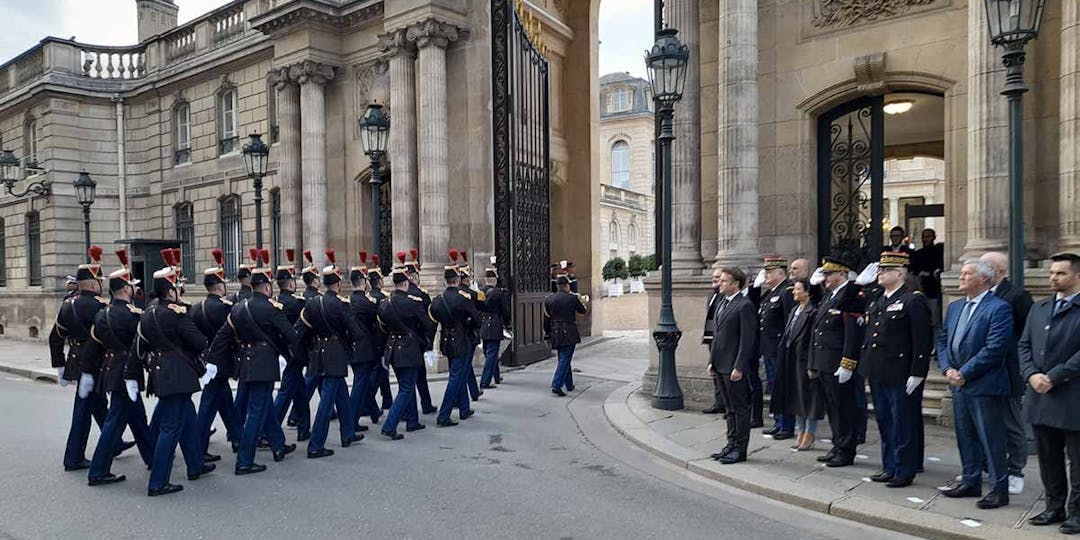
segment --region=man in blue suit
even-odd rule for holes
[[[944,325],[938,336],[936,350],[940,367],[950,385],[953,399],[955,428],[963,469],[961,482],[942,494],[952,498],[981,496],[981,474],[984,468],[988,471],[991,492],[976,503],[977,507],[988,510],[1009,504],[1006,453],[1006,430],[1004,419],[1010,388],[1005,359],[1008,347],[1012,344],[1013,321],[1011,305],[989,292],[995,272],[991,265],[977,259],[968,259],[961,268],[958,288],[966,297],[949,305]]]

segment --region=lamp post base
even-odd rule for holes
[[[657,344],[659,355],[658,378],[652,397],[651,404],[654,408],[671,411],[684,409],[684,402],[683,393],[678,382],[675,365],[675,352],[682,334],[674,323],[665,324],[661,322],[653,332],[653,337]]]

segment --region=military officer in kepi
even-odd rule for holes
[[[214,469],[216,465],[204,463],[204,447],[199,438],[195,408],[191,396],[200,390],[200,377],[208,371],[199,358],[206,347],[206,339],[189,316],[188,309],[182,302],[177,286],[180,278],[180,261],[170,249],[161,252],[167,266],[155,272],[153,285],[157,300],[141,316],[134,348],[136,359],[149,370],[149,393],[159,396],[154,415],[158,424],[158,433],[148,487],[148,496],[158,496],[181,491],[183,486],[170,483],[174,454],[178,442],[184,455],[189,480],[195,480]]]
[[[587,314],[588,296],[571,293],[569,277],[565,274],[560,274],[557,279],[558,292],[548,296],[544,301],[545,331],[550,337],[550,347],[558,352],[558,363],[551,385],[551,392],[558,396],[565,396],[564,388],[568,391],[573,391],[574,387],[570,377],[572,359],[576,345],[581,341],[576,321],[577,314]]]
[[[252,248],[248,252],[255,264],[252,270],[252,297],[233,306],[224,324],[217,333],[206,356],[207,368],[211,376],[221,369],[218,364],[236,357],[239,380],[245,384],[249,392],[248,407],[237,455],[235,475],[244,475],[266,471],[266,466],[254,462],[257,442],[260,436],[265,436],[269,443],[274,461],[279,462],[296,448],[296,444],[286,444],[281,425],[273,411],[273,387],[280,375],[280,358],[289,359],[298,342],[296,334],[288,323],[283,305],[272,298],[271,269],[265,265],[269,262],[269,251]]]
[[[359,419],[364,416],[371,418],[373,425],[377,425],[382,412],[374,398],[373,385],[375,381],[373,377],[375,366],[382,361],[375,346],[376,332],[377,300],[369,292],[368,267],[368,253],[362,249],[359,253],[359,265],[350,268],[349,277],[352,289],[349,306],[363,337],[359,340],[353,343],[353,358],[350,364],[353,371],[353,385],[350,396],[350,406],[356,420],[356,431],[367,431],[367,426],[360,425]]]
[[[376,390],[381,394],[381,410],[389,410],[393,401],[393,396],[389,378],[389,369],[380,361],[376,361],[372,375],[373,381],[369,389],[373,401]],[[372,254],[372,267],[368,269],[368,279],[370,286],[370,294],[376,300],[376,304],[388,296],[382,291],[383,283],[383,277],[378,254]],[[376,350],[376,358],[382,360],[387,337],[381,325],[377,323],[373,325],[374,335],[373,344]],[[377,417],[373,417],[373,423],[377,423]]]
[[[492,265],[485,270],[485,284],[482,290],[486,299],[479,305],[481,320],[480,337],[482,341],[485,361],[481,376],[480,387],[486,389],[495,388],[491,383],[501,384],[502,380],[499,369],[499,352],[500,344],[504,337],[504,332],[511,322],[510,297],[507,291],[497,286],[498,280],[498,275],[495,263],[496,259],[492,256],[491,261]]]
[[[763,268],[759,273],[749,291],[750,300],[758,304],[760,354],[765,366],[766,379],[770,396],[770,409],[773,413],[774,425],[763,432],[777,440],[794,438],[794,417],[783,414],[787,398],[784,394],[785,382],[777,383],[778,375],[788,371],[777,367],[780,340],[791,314],[796,304],[791,290],[792,284],[787,278],[787,258],[777,255],[763,257]],[[752,420],[762,414],[763,400],[763,390],[760,386],[760,379],[748,373],[749,381],[758,383],[756,388],[752,388]]]
[[[440,350],[450,361],[450,376],[438,414],[437,423],[438,427],[445,427],[458,425],[450,417],[453,407],[459,407],[459,418],[465,420],[474,414],[469,405],[469,396],[466,389],[474,348],[472,334],[479,327],[480,319],[472,294],[461,287],[459,268],[455,262],[459,254],[456,249],[449,250],[450,264],[444,267],[445,291],[433,299],[430,309],[432,317],[440,324]]]
[[[475,288],[472,279],[472,270],[469,265],[467,252],[459,249],[459,255],[462,260],[459,270],[460,279],[459,288],[470,296],[474,308],[478,308],[485,298],[482,292]],[[468,393],[472,401],[477,401],[483,393],[478,384],[471,352],[468,364],[468,375],[466,382]],[[471,347],[470,351],[474,350],[480,343],[478,331],[468,332],[468,337]]]
[[[302,294],[305,303],[309,300],[320,297],[322,293],[319,287],[321,279],[321,269],[314,263],[312,254],[310,250],[303,250],[303,256],[306,264],[301,271],[301,279],[305,285],[305,289]],[[305,393],[303,397],[306,401],[310,413],[310,402],[315,392],[319,391],[321,396],[322,378],[309,368],[305,371]],[[306,421],[298,417],[295,408],[290,416],[288,425],[298,427],[298,433],[302,427],[308,435],[310,431],[310,414],[308,416]],[[307,367],[306,351],[303,360]],[[305,438],[297,440],[308,440]]]
[[[131,346],[136,336],[142,310],[131,303],[138,280],[132,277],[128,264],[127,249],[115,251],[122,267],[109,275],[109,288],[112,298],[109,306],[97,312],[90,336],[102,348],[103,360],[95,392],[111,395],[109,410],[91,462],[88,478],[90,487],[124,481],[126,476],[111,474],[111,465],[125,428],[130,428],[142,459],[147,468],[151,466],[155,441],[151,439],[145,409],[139,393],[143,383],[141,366],[135,361],[129,362]]]
[[[409,294],[422,299],[425,311],[431,305],[431,299],[427,291],[419,287],[420,266],[418,260],[418,250],[413,248],[409,250],[409,257],[406,261],[404,252],[397,252],[397,257],[406,271],[410,282],[408,290]],[[431,414],[437,411],[432,402],[427,377],[427,362],[425,361],[420,367],[416,375],[416,389],[419,396],[420,409],[423,414]],[[429,358],[433,358],[433,347],[436,325],[431,325],[430,335],[424,336],[426,345],[425,353]]]
[[[284,421],[291,405],[292,409],[291,416],[296,419],[290,422],[297,430],[297,441],[307,441],[310,437],[310,409],[304,373],[305,359],[293,356],[282,372],[280,387],[274,401],[274,413],[279,424]],[[279,292],[276,300],[282,304],[284,313],[290,326],[295,325],[305,304],[305,297],[296,291],[295,269],[295,249],[285,249],[287,264],[279,265],[276,270],[275,277]]]
[[[424,366],[424,352],[431,349],[428,338],[436,333],[436,326],[430,315],[424,298],[410,292],[412,284],[405,266],[399,266],[392,271],[394,290],[389,296],[378,303],[378,318],[388,335],[383,362],[393,367],[398,383],[398,392],[381,429],[381,434],[392,440],[399,440],[405,437],[397,432],[397,424],[404,419],[407,432],[423,429],[424,425],[420,423],[416,407],[416,383],[418,371]]]
[[[338,415],[341,447],[347,447],[363,438],[362,434],[355,432],[356,421],[349,403],[347,386],[344,380],[348,373],[348,366],[353,359],[354,344],[366,339],[349,308],[350,298],[340,294],[342,274],[336,263],[335,251],[329,248],[325,253],[329,264],[322,269],[322,279],[326,292],[321,296],[308,301],[301,313],[300,320],[293,326],[307,350],[309,361],[309,370],[322,379],[320,403],[315,416],[307,451],[308,458],[319,458],[333,455],[334,451],[325,447],[332,412],[336,408]]]
[[[252,272],[252,267],[244,263],[239,265],[236,274],[236,279],[240,286],[237,292],[229,296],[228,300],[234,304],[251,297],[253,291],[251,282]]]
[[[576,266],[573,261],[563,260],[559,263],[562,274],[565,274],[569,282],[570,292],[575,294],[579,293],[579,288],[578,281],[576,277]]]

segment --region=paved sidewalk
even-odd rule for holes
[[[604,407],[609,422],[624,436],[646,450],[692,472],[753,492],[813,510],[881,527],[930,538],[1005,539],[1062,537],[1054,527],[1033,527],[1025,523],[1027,518],[1043,510],[1042,491],[1036,459],[1031,457],[1025,470],[1026,484],[1023,494],[1011,496],[1010,506],[994,510],[981,510],[975,507],[976,499],[949,499],[941,496],[938,487],[948,484],[961,468],[952,430],[928,425],[926,429],[926,471],[908,488],[890,489],[867,478],[880,470],[880,454],[876,424],[871,420],[865,445],[860,446],[855,465],[837,469],[826,468],[814,460],[827,450],[828,425],[826,421],[819,423],[818,443],[814,451],[795,452],[790,449],[792,440],[774,441],[756,429],[752,431],[749,461],[740,464],[722,465],[708,457],[725,445],[725,423],[723,418],[693,410],[670,412],[653,409],[650,405],[650,396],[640,391],[640,383],[632,382],[609,396]]]

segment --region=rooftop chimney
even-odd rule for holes
[[[178,8],[172,0],[136,0],[138,21],[138,39],[140,43],[155,35],[163,33],[176,27],[178,20]]]

